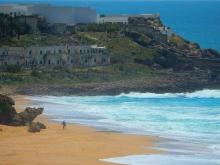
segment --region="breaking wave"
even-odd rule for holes
[[[131,92],[127,94],[123,93],[117,96],[118,97],[127,97],[144,98],[171,98],[178,97],[195,98],[220,98],[220,90],[214,90],[204,89],[206,90],[202,90],[190,93],[165,93],[161,94],[153,93],[145,93]]]

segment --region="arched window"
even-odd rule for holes
[[[40,54],[43,54],[43,52],[44,51],[40,50]]]
[[[32,53],[32,51],[29,51],[29,55],[33,54]]]
[[[51,62],[50,61],[49,59],[48,62],[49,66]]]
[[[57,62],[58,66],[60,62],[58,59]]]

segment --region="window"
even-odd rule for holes
[[[42,63],[41,59],[39,63],[42,64]]]
[[[29,55],[33,54],[32,53],[32,51],[29,51]]]
[[[87,53],[89,53],[89,50],[87,48]]]
[[[73,64],[73,60],[71,60],[71,64]]]
[[[60,63],[58,59],[57,62],[58,65]]]
[[[48,62],[49,66],[51,62],[50,61],[49,59]]]
[[[61,49],[60,51],[59,49],[59,53],[62,53]]]
[[[80,50],[80,54],[82,54],[82,50]]]
[[[68,54],[70,54],[70,49],[68,49]]]
[[[40,54],[43,54],[42,50],[40,50]]]

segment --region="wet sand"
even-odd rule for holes
[[[113,132],[100,132],[92,128],[80,125],[72,124],[67,126],[65,130],[63,130],[60,124],[49,121],[45,116],[41,115],[36,120],[44,123],[47,125],[47,129],[37,133],[31,133],[27,132],[27,127],[24,126],[20,127],[13,127],[0,125],[0,146],[1,150],[0,155],[0,163],[6,165],[16,165],[14,164],[24,165],[28,164],[35,165],[54,165],[58,164],[73,165],[105,165],[110,164],[99,160],[113,157],[142,154],[149,154],[160,153],[150,147],[153,147],[158,138],[149,136],[139,136]],[[21,107],[25,107],[28,103],[24,96],[14,96],[17,111],[21,111]]]

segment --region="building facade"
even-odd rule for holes
[[[147,19],[151,18],[156,19],[154,18],[158,18],[161,16],[158,14],[122,14],[118,15],[112,15],[100,16],[98,19],[98,23],[117,23],[128,24],[129,22],[129,18],[133,18],[140,17]]]
[[[97,15],[96,10],[86,7],[66,7],[46,5],[23,5],[13,4],[10,4],[6,5],[0,5],[0,13],[8,14],[12,16],[19,16],[23,15],[25,16],[38,15],[42,17],[45,17],[48,22],[48,23],[52,24],[57,23],[61,23],[69,25],[74,25],[80,23],[96,23],[97,21]]]
[[[96,45],[87,45],[81,46],[69,45],[64,46],[44,46],[16,47],[0,47],[0,67],[2,68],[9,65],[16,65],[27,68],[36,67],[52,67],[56,66],[75,67],[88,67],[93,66],[106,65],[110,64],[110,59],[108,55],[105,47],[100,47]]]

